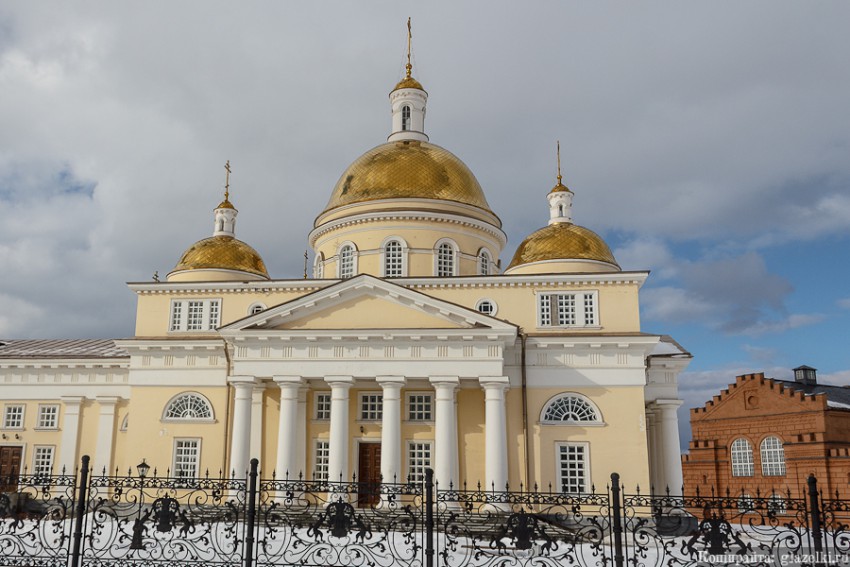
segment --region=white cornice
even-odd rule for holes
[[[403,278],[391,278],[394,284],[413,289],[479,288],[526,287],[546,287],[604,285],[643,285],[649,275],[649,271],[633,271],[629,272],[556,274],[497,275],[487,276],[429,277]],[[267,293],[279,291],[300,291],[306,293],[317,291],[341,282],[337,279],[293,279],[289,280],[211,282],[128,282],[128,287],[137,294],[212,293]]]

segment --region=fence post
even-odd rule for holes
[[[426,567],[434,567],[434,513],[433,509],[434,503],[434,479],[433,481],[434,471],[430,468],[425,468],[425,551]]]
[[[614,563],[615,567],[623,567],[624,563],[623,546],[622,538],[623,534],[621,496],[620,477],[618,473],[614,472],[611,476],[612,489],[611,493],[613,516],[614,555]]]
[[[811,519],[811,529],[813,537],[814,551],[817,558],[822,557],[823,549],[821,514],[818,496],[817,481],[812,473],[807,480]],[[816,565],[821,566],[823,565],[820,561]]]
[[[90,457],[87,455],[82,456],[82,465],[77,492],[77,505],[71,557],[71,567],[79,567],[81,551],[83,523],[88,501],[88,485]]]
[[[256,507],[258,467],[259,461],[254,457],[250,462],[249,482],[248,483],[246,529],[245,553],[244,557],[245,563],[245,567],[252,567],[253,563],[253,555],[255,539]]]

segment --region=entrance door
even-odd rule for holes
[[[23,447],[12,447],[6,446],[0,448],[0,492],[13,492],[17,491],[18,476],[20,471]]]
[[[378,504],[380,499],[381,444],[377,442],[362,442],[359,444],[358,489],[358,507],[367,507]]]

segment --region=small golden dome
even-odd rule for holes
[[[564,185],[559,181],[557,185],[553,187],[550,193],[565,192],[571,192],[571,191],[568,187]]]
[[[188,270],[221,269],[245,272],[269,279],[265,264],[259,254],[249,245],[231,236],[219,235],[200,240],[186,250],[171,273]]]
[[[609,264],[620,269],[610,249],[600,236],[588,229],[571,223],[558,222],[548,225],[531,234],[519,245],[507,270],[520,265],[553,260],[588,260],[597,261]]]
[[[229,201],[227,197],[225,197],[225,200],[220,203],[216,208],[217,209],[227,208],[228,209],[234,209],[235,211],[235,207]]]
[[[406,88],[412,88],[421,90],[425,91],[423,87],[417,80],[412,77],[405,77],[396,85],[393,91]]]
[[[411,198],[453,201],[471,205],[492,213],[480,185],[468,167],[452,153],[439,146],[425,142],[410,140],[403,140],[382,144],[365,153],[347,168],[335,186],[325,211],[350,204],[378,200]]]

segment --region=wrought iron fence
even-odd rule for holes
[[[4,566],[79,567],[83,566],[214,567],[293,565],[308,567],[347,565],[367,567],[559,567],[564,566],[667,567],[713,565],[803,565],[815,567],[850,563],[850,500],[818,492],[816,479],[810,477],[805,498],[786,493],[661,495],[625,492],[616,472],[604,491],[571,495],[550,490],[502,490],[434,485],[430,470],[423,482],[393,483],[330,482],[299,479],[261,479],[256,459],[244,478],[164,478],[140,469],[139,474],[90,476],[87,456],[78,472],[56,476],[22,475],[1,479],[6,491],[0,493],[0,562]]]

